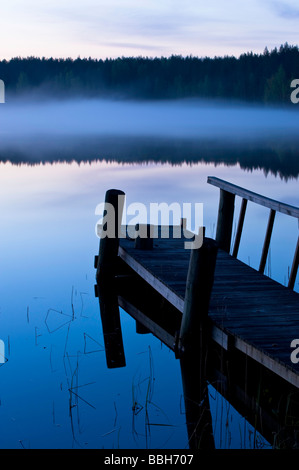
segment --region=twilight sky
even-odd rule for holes
[[[0,59],[9,59],[16,56],[75,57],[88,57],[99,58],[129,56],[168,56],[172,54],[207,56],[239,55],[246,51],[262,52],[266,46],[270,49],[286,42],[292,45],[299,44],[299,0],[133,0],[10,0],[0,4]]]

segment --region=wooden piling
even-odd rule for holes
[[[137,232],[138,230],[138,235],[135,239],[135,247],[136,249],[145,250],[152,250],[153,248],[153,234],[154,226],[153,226],[149,224],[136,224],[135,229]]]
[[[107,367],[110,369],[123,367],[126,365],[122,334],[121,326],[117,290],[116,292],[115,279],[109,284],[99,282],[97,286],[97,291],[99,299],[100,311],[105,349]]]
[[[103,234],[100,241],[99,254],[96,260],[97,264],[96,280],[102,282],[115,274],[116,263],[118,254],[119,243],[119,239],[121,232],[121,223],[124,204],[125,193],[123,191],[115,189],[111,189],[106,192],[103,218],[104,222],[103,227]]]
[[[216,240],[218,244],[219,248],[229,253],[230,251],[233,221],[234,213],[235,195],[227,191],[220,189],[220,197],[219,204],[217,225],[216,236]]]
[[[150,330],[140,322],[137,319],[136,321],[136,333],[139,334],[143,335],[144,334],[149,334],[150,332]]]
[[[193,348],[195,344],[202,346],[205,335],[205,330],[207,327],[208,314],[210,298],[214,277],[214,273],[218,248],[217,243],[213,240],[208,238],[204,238],[201,248],[191,250],[186,286],[183,314],[179,335],[178,348],[178,355],[182,354],[188,349]]]
[[[205,375],[200,374],[205,366],[201,367],[201,363],[205,362],[205,358],[200,355],[197,357],[191,353],[183,356],[180,360],[181,373],[183,389],[185,408],[186,422],[188,437],[189,450],[215,450],[215,443],[213,433],[212,416],[210,408],[208,382]]]
[[[118,300],[115,277],[117,265],[119,242],[121,231],[121,223],[124,204],[125,192],[115,189],[111,189],[106,192],[103,219],[103,224],[99,250],[99,255],[95,257],[96,277],[97,282],[96,289],[96,294],[99,298],[100,307],[100,311],[106,355],[107,367],[112,368],[121,367],[125,366],[125,361],[120,320]]]

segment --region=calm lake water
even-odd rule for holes
[[[100,244],[94,230],[99,217],[95,213],[97,205],[104,200],[106,190],[113,187],[126,191],[127,204],[141,202],[148,206],[152,202],[203,203],[207,236],[214,236],[220,190],[207,184],[207,176],[215,176],[267,196],[299,207],[297,143],[286,148],[284,139],[279,143],[281,152],[277,150],[277,141],[260,146],[239,142],[237,147],[228,148],[227,144],[179,140],[131,137],[129,142],[115,139],[79,141],[57,137],[35,135],[39,146],[36,151],[33,131],[14,143],[7,136],[10,130],[6,129],[1,147],[0,179],[1,253],[0,313],[1,338],[4,343],[6,363],[0,365],[0,448],[161,448],[188,449],[188,443],[180,365],[171,352],[152,335],[137,335],[135,321],[124,311],[120,310],[126,362],[126,368],[107,369],[98,299],[94,295],[95,273],[93,265]],[[249,448],[258,444],[253,440],[254,430],[211,386],[209,392],[216,448]],[[277,214],[266,272],[280,283],[286,284],[298,236],[298,220]],[[249,204],[239,255],[240,259],[254,267],[258,267],[268,216],[266,209]],[[259,435],[257,443],[262,447],[270,447]],[[241,204],[236,200],[236,217]],[[299,288],[298,277],[295,288]]]

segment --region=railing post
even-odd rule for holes
[[[243,228],[246,211],[247,205],[247,199],[243,198],[241,207],[240,212],[238,224],[234,246],[232,256],[236,258],[238,254],[241,237]]]
[[[269,249],[272,234],[273,228],[276,212],[275,210],[271,209],[270,212],[266,234],[263,249],[259,268],[259,272],[264,273],[265,268]]]
[[[207,325],[209,305],[213,283],[217,252],[218,249],[217,244],[214,240],[205,238],[201,247],[196,249],[191,250],[189,266],[187,277],[183,315],[180,329],[178,347],[179,353],[184,353],[186,349],[193,348],[195,344],[202,348],[205,339],[207,335]]]
[[[217,225],[216,236],[216,240],[218,244],[219,248],[229,253],[230,251],[233,221],[234,213],[235,195],[227,191],[220,189],[220,197],[219,204]]]
[[[294,257],[290,275],[288,286],[290,289],[294,289],[296,277],[297,275],[299,260],[299,237],[298,237],[296,249]]]

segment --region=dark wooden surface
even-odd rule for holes
[[[290,356],[292,351],[290,347],[291,341],[299,336],[299,294],[279,284],[221,250],[218,250],[214,280],[209,311],[209,316],[214,325],[230,338],[230,344],[264,365],[296,386],[299,387],[299,366],[291,362]],[[182,311],[185,293],[186,281],[190,255],[190,250],[184,249],[184,239],[168,239],[154,239],[154,249],[150,251],[139,250],[134,248],[134,241],[121,238],[119,256],[141,272],[142,278],[146,272],[147,282],[155,287],[157,281],[160,294],[168,299]]]

